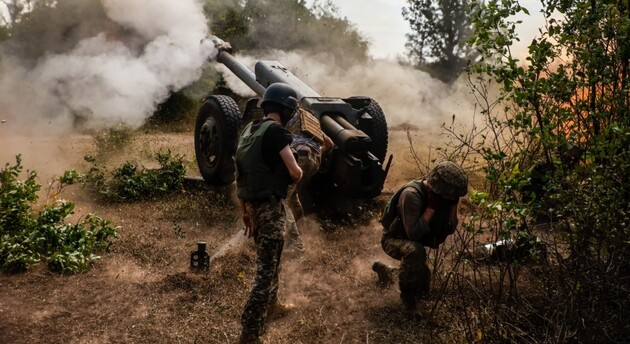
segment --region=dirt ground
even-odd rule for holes
[[[195,182],[187,182],[183,193],[161,199],[131,203],[105,204],[96,201],[87,191],[76,185],[68,187],[61,196],[77,203],[77,216],[91,211],[119,226],[120,232],[111,249],[86,272],[78,275],[62,276],[47,271],[44,265],[34,267],[26,273],[15,275],[0,274],[0,343],[235,343],[240,332],[240,316],[254,277],[255,252],[253,242],[242,237],[242,224],[230,188],[217,189]],[[265,343],[403,343],[464,341],[464,337],[446,323],[430,323],[409,317],[402,311],[396,287],[380,288],[370,265],[375,259],[392,262],[380,249],[380,228],[376,220],[379,208],[395,188],[418,173],[408,149],[408,143],[405,131],[393,131],[390,135],[390,149],[396,156],[382,196],[370,203],[349,202],[332,205],[347,218],[358,216],[368,220],[340,222],[333,231],[323,229],[317,214],[311,214],[301,228],[306,250],[304,256],[285,254],[282,263],[280,298],[298,307],[286,317],[271,322],[263,339]],[[95,151],[94,141],[88,135],[75,137],[26,139],[3,137],[6,149],[1,153],[2,163],[14,163],[14,154],[21,153],[27,168],[38,170],[42,184],[67,169],[84,170],[83,155]],[[135,135],[133,142],[108,158],[112,161],[137,160],[149,164],[151,152],[166,147],[189,160],[188,175],[195,175],[192,132],[161,134],[148,132]],[[194,273],[189,270],[190,255],[199,241],[206,241],[212,260],[209,273]]]

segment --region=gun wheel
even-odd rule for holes
[[[387,153],[388,145],[388,131],[387,124],[384,112],[376,100],[375,102],[373,99],[366,109],[368,114],[374,119],[374,130],[372,138],[374,142],[374,155],[380,160],[378,161],[384,162]]]
[[[387,153],[388,145],[388,130],[387,123],[384,112],[378,102],[370,98],[357,96],[355,97],[350,97],[350,99],[368,99],[369,103],[365,108],[365,112],[373,118],[373,127],[369,130],[370,134],[369,134],[373,142],[373,146],[372,153],[378,158],[380,162],[384,162]]]
[[[236,151],[238,130],[240,126],[240,112],[238,106],[232,98],[225,96],[219,95],[209,97],[202,105],[198,113],[195,128],[195,155],[201,175],[207,183],[218,185],[226,185],[232,183],[235,179],[234,155]]]

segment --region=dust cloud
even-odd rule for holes
[[[176,2],[165,0],[144,1],[140,0],[92,0],[87,3],[94,7],[102,7],[101,11],[91,11],[106,17],[94,22],[102,23],[101,30],[72,44],[60,39],[59,46],[68,46],[66,51],[32,52],[19,46],[30,42],[15,42],[13,47],[3,47],[0,51],[0,93],[0,119],[6,121],[0,128],[2,136],[10,132],[43,133],[66,133],[78,127],[82,129],[101,129],[123,122],[136,127],[141,125],[153,112],[156,106],[172,92],[178,90],[199,78],[204,62],[216,52],[213,46],[199,43],[207,34],[207,22],[200,3],[195,0],[181,0]],[[69,31],[72,26],[79,23],[65,20],[56,20],[64,24],[57,27],[46,26],[47,30]],[[67,11],[68,16],[76,15],[75,11]],[[83,8],[80,14],[87,10]]]
[[[89,136],[81,133],[113,127],[121,123],[134,127],[142,125],[160,103],[172,92],[180,89],[198,79],[207,60],[216,53],[215,47],[201,40],[208,35],[207,22],[200,2],[196,0],[154,0],[149,2],[140,0],[68,0],[47,11],[43,20],[41,14],[33,13],[36,20],[25,35],[17,31],[14,37],[0,46],[0,144],[4,147],[0,153],[0,160],[13,164],[18,153],[23,155],[25,167],[39,172],[41,177],[47,178],[81,162],[82,151],[76,144],[90,144]]]
[[[390,129],[408,127],[418,129],[438,137],[443,123],[450,123],[453,115],[463,123],[469,122],[474,108],[474,101],[464,81],[459,81],[452,85],[448,85],[432,77],[427,73],[399,63],[395,61],[377,59],[355,64],[348,68],[338,66],[330,54],[309,54],[302,52],[273,51],[259,57],[236,55],[234,56],[252,71],[255,63],[260,60],[276,60],[321,95],[335,97],[367,96],[376,100],[383,109]],[[231,88],[242,96],[254,96],[253,92],[226,68],[221,66],[225,78]]]
[[[274,60],[280,63],[322,96],[338,97],[367,96],[377,101],[384,111],[389,130],[389,140],[388,155],[393,153],[394,159],[385,184],[385,191],[390,191],[406,181],[425,175],[431,159],[440,159],[436,149],[445,145],[450,140],[443,132],[443,124],[450,126],[455,116],[454,126],[458,132],[465,132],[473,126],[475,101],[464,77],[449,85],[431,77],[429,74],[393,61],[376,59],[354,64],[348,68],[337,65],[333,56],[325,53],[319,54],[310,54],[303,52],[273,51],[261,56],[234,55],[238,60],[251,70],[258,60]],[[224,66],[219,66],[229,87],[242,96],[256,96],[249,88]],[[413,152],[422,160],[416,161]]]

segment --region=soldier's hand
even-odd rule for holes
[[[442,201],[440,196],[434,192],[433,191],[429,191],[428,198],[428,202],[427,207],[432,209],[437,210],[440,208]]]
[[[244,214],[243,215],[243,221],[245,226],[244,231],[245,231],[244,235],[248,235],[246,236],[251,237],[253,236],[253,227],[254,229],[253,221],[250,215],[246,213]]]

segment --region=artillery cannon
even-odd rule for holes
[[[210,37],[219,52],[215,60],[223,64],[261,98],[266,88],[273,83],[282,82],[289,84],[297,91],[299,107],[309,111],[318,119],[322,131],[334,141],[334,148],[323,157],[319,173],[315,178],[327,187],[337,190],[346,197],[357,198],[377,197],[381,192],[392,159],[391,155],[384,169],[383,165],[387,151],[388,139],[387,123],[383,111],[377,102],[367,97],[351,97],[346,99],[321,96],[284,67],[278,61],[257,61],[254,68],[254,73],[231,55],[232,49],[229,44],[215,37]],[[200,172],[206,182],[217,185],[227,185],[235,180],[234,156],[237,148],[238,132],[249,121],[263,117],[262,111],[258,106],[259,98],[248,99],[242,114],[236,102],[230,97],[223,95],[210,95],[205,98],[197,116],[195,128],[195,152]]]

